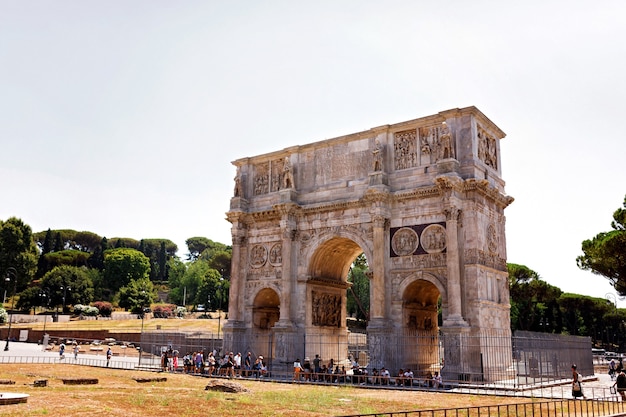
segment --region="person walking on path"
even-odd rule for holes
[[[626,374],[622,370],[617,376],[616,381],[613,385],[613,387],[616,387],[617,392],[620,394],[622,401],[626,401]]]
[[[572,379],[573,377],[572,386],[572,395],[575,399],[578,398],[583,397],[581,398],[586,399],[586,395],[585,397],[582,390],[581,380],[581,376],[577,371],[577,366],[574,364],[572,364]]]

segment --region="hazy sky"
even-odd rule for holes
[[[178,0],[70,1],[0,0],[0,219],[18,216],[36,231],[65,228],[90,231],[106,237],[167,238],[178,244],[181,258],[187,251],[185,240],[195,235],[230,244],[230,224],[224,219],[233,190],[233,160],[425,116],[449,109],[475,105],[507,134],[502,144],[502,169],[507,191],[516,201],[506,209],[508,261],[526,265],[564,291],[602,297],[613,291],[607,280],[575,267],[582,241],[609,229],[613,211],[621,207],[626,191],[626,142],[623,135],[626,110],[626,11],[625,1],[383,1],[207,1]]]

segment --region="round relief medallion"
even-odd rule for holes
[[[491,252],[496,252],[498,247],[498,242],[496,229],[495,225],[491,224],[490,224],[487,229],[487,242],[488,250]]]
[[[401,256],[405,256],[413,254],[417,248],[419,243],[419,239],[417,234],[414,230],[410,228],[405,227],[396,231],[392,239],[391,245],[393,250],[396,255]]]
[[[424,229],[421,235],[421,244],[423,249],[428,253],[439,253],[443,251],[446,247],[446,229],[441,225],[435,224],[431,224]]]
[[[265,246],[259,244],[253,246],[250,252],[250,265],[255,268],[262,267],[266,263],[267,259],[268,252]]]
[[[282,264],[282,244],[280,243],[275,243],[271,248],[269,252],[269,261],[271,265],[278,265]]]

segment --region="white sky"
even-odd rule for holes
[[[181,258],[188,251],[183,241],[195,235],[230,244],[230,224],[224,220],[233,190],[233,160],[425,116],[453,108],[474,105],[508,134],[502,142],[502,166],[507,192],[517,200],[506,210],[508,261],[526,265],[564,291],[601,297],[613,291],[606,279],[577,269],[575,261],[583,240],[609,230],[613,211],[621,207],[626,191],[626,142],[623,138],[626,101],[626,3],[622,1],[368,1],[266,1],[152,0],[74,1],[0,0],[0,219],[18,216],[36,231],[65,228],[90,231],[106,237],[167,238],[178,244]]]

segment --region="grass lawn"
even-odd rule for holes
[[[250,392],[235,394],[228,394],[204,390],[208,382],[207,378],[188,375],[129,371],[61,364],[44,365],[32,364],[3,364],[0,368],[0,380],[14,380],[16,385],[0,385],[0,392],[17,392],[31,395],[26,404],[0,406],[0,416],[101,416],[114,417],[177,416],[332,416],[364,413],[501,404],[530,401],[526,399],[457,394],[322,386],[302,384],[297,385],[250,381],[238,379],[232,380],[244,386]],[[95,385],[64,385],[61,378],[97,378],[99,383]],[[139,383],[132,378],[166,377],[168,381],[160,382]],[[46,378],[48,387],[33,387],[33,381]]]

